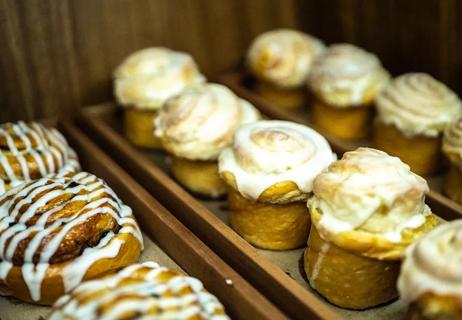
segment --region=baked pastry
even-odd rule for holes
[[[256,121],[260,116],[257,110],[248,102],[238,97],[230,90],[223,85],[210,83],[188,88],[178,95],[168,100],[156,119],[156,135],[160,138],[163,148],[172,155],[171,164],[171,170],[174,177],[184,186],[191,191],[211,197],[217,197],[226,193],[226,186],[219,176],[217,168],[217,159],[220,152],[232,143],[233,135],[239,126],[245,123]]]
[[[299,31],[287,29],[277,29],[260,34],[252,43],[247,54],[247,65],[250,72],[256,80],[256,89],[259,94],[269,101],[286,108],[296,108],[302,106],[306,103],[306,95],[304,85],[314,60],[321,54],[324,49],[324,44],[316,38]]]
[[[121,319],[182,319],[225,320],[229,319],[225,312],[224,308],[217,298],[205,290],[202,283],[197,279],[182,274],[176,271],[165,268],[153,262],[144,262],[144,263],[132,265],[116,273],[101,279],[86,282],[80,285],[70,293],[62,297],[56,302],[48,319],[53,320],[67,319],[72,320]]]
[[[335,160],[335,156],[326,140],[315,131],[303,125],[284,121],[272,121],[266,120],[244,125],[236,132],[233,145],[222,152],[219,159],[219,172],[229,186],[229,223],[232,228],[251,244],[264,249],[283,250],[296,248],[305,244],[308,236],[309,228],[309,213],[306,207],[306,201],[312,194],[312,184],[315,176],[325,169],[329,164]]]
[[[402,301],[410,306],[406,319],[419,320],[457,320],[462,318],[462,278],[461,274],[462,266],[462,220],[456,220],[452,222],[443,224],[428,234],[407,250],[398,282],[398,287]]]
[[[412,171],[421,175],[434,174],[438,169],[440,162],[441,135],[447,126],[458,118],[462,111],[461,102],[457,95],[442,83],[436,80],[426,73],[408,73],[395,78],[387,88],[377,97],[376,104],[378,113],[374,128],[374,143],[377,148],[397,157],[410,166]]]
[[[124,107],[124,132],[128,139],[134,144],[141,147],[156,148],[160,147],[160,142],[154,135],[153,119],[166,100],[182,91],[185,87],[205,82],[205,78],[199,71],[192,57],[186,53],[174,51],[163,47],[153,47],[138,51],[128,56],[117,68],[114,73],[114,85],[115,95],[119,104]]]
[[[368,135],[373,101],[389,80],[389,74],[382,66],[377,56],[351,44],[336,44],[329,47],[313,66],[308,79],[308,86],[314,97],[312,109],[312,122],[322,131],[342,139],[358,139],[363,138]]]
[[[410,171],[409,167],[398,159],[378,150],[367,148],[361,148],[345,153],[342,159],[331,164],[327,170],[316,177],[313,188],[314,196],[308,201],[312,222],[312,226],[304,261],[304,267],[311,286],[332,303],[341,307],[355,309],[363,309],[388,302],[397,296],[395,283],[398,276],[403,251],[411,244],[437,225],[438,221],[424,201],[428,186],[425,180]]]
[[[27,181],[55,174],[63,174],[80,171],[80,166],[77,159],[76,153],[71,149],[63,136],[55,129],[51,128],[47,128],[40,124],[35,122],[26,123],[22,121],[14,123],[5,123],[0,125],[0,195],[11,188]]]
[[[449,160],[450,164],[450,168],[445,180],[444,187],[444,192],[453,200],[462,205],[462,118],[459,119],[447,127],[443,135],[442,150],[443,152]]]
[[[103,181],[88,173],[83,172],[62,177],[43,178],[26,183],[11,189],[0,196],[0,294],[39,304],[51,304],[64,293],[74,288],[83,280],[95,278],[117,269],[135,262],[139,257],[142,246],[142,236],[130,208],[124,205],[114,193]]]

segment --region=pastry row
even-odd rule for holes
[[[81,171],[77,155],[58,131],[33,122],[29,123],[20,122],[0,124],[0,296],[11,296],[30,303],[48,305],[55,303],[48,319],[134,319],[151,316],[166,319],[228,319],[222,306],[217,299],[206,291],[200,281],[160,266],[153,262],[137,264],[143,247],[142,235],[131,209],[125,205],[105,182],[92,174]]]

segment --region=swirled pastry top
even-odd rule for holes
[[[199,71],[197,66],[192,57],[188,54],[160,47],[145,48],[128,56],[116,69],[114,73],[114,78],[115,94],[118,101],[122,106],[129,106],[141,109],[146,109],[155,110],[161,107],[165,100],[181,91],[187,86],[202,83],[206,80]]]
[[[0,125],[0,194],[4,192],[12,186],[15,186],[29,180],[47,176],[58,173],[62,174],[79,171],[80,167],[75,152],[70,148],[65,139],[56,129],[49,129],[38,123],[33,122],[27,123],[20,121],[16,123],[5,123]]]
[[[447,126],[443,136],[442,151],[447,155],[451,162],[455,164],[460,168],[462,168],[462,118],[459,118],[458,120]]]
[[[308,74],[315,59],[324,49],[324,45],[319,39],[295,30],[285,29],[278,29],[263,33],[256,38],[251,45],[248,51],[247,60],[248,67],[255,77],[261,80],[283,88],[290,88],[301,87],[306,81]]]
[[[178,95],[168,100],[165,105],[160,111],[155,121],[156,129],[155,133],[161,140],[164,148],[176,156],[194,160],[215,160],[223,149],[231,144],[234,133],[240,125],[258,120],[260,116],[259,112],[248,102],[238,97],[228,88],[219,84],[207,83],[208,84],[191,87],[186,89]]]
[[[116,274],[108,276],[104,278],[83,283],[70,293],[57,301],[53,308],[49,319],[87,320],[146,319],[195,319],[226,320],[230,318],[226,315],[223,307],[216,297],[206,291],[199,280],[160,266],[153,262],[145,262],[127,267]]]
[[[76,286],[84,277],[88,269],[99,259],[116,257],[126,238],[131,236],[138,244],[138,250],[142,245],[141,233],[129,207],[125,206],[109,187],[101,180],[89,173],[82,172],[70,177],[62,177],[58,176],[40,179],[22,184],[0,195],[0,280],[6,280],[13,266],[21,268],[23,277],[33,301],[39,301],[41,297],[41,286],[49,268],[55,265],[62,265],[61,275],[66,292]]]
[[[265,190],[278,183],[288,181],[294,182],[306,199],[306,195],[312,191],[312,185],[314,178],[336,159],[328,143],[320,134],[308,127],[303,125],[285,121],[269,120],[263,120],[242,126],[237,130],[232,147],[225,149],[219,157],[219,171],[222,175],[228,172],[233,174],[237,190],[244,196],[251,199],[258,200],[260,196]]]
[[[377,98],[376,103],[379,120],[386,124],[391,124],[395,126],[408,136],[421,135],[434,137],[443,132],[447,125],[454,121],[461,113],[461,102],[457,95],[446,86],[429,75],[424,73],[408,73],[395,78],[381,93]]]
[[[313,93],[320,99],[330,105],[338,107],[344,107],[359,106],[368,104],[372,101],[388,82],[390,77],[388,72],[383,68],[377,56],[358,47],[348,44],[336,44],[329,47],[315,62],[309,75],[308,84]]]
[[[429,233],[406,251],[405,257],[398,283],[398,287],[402,300],[407,303],[414,302],[426,293],[435,293],[439,295],[455,296],[462,304],[462,220],[456,220],[452,222],[443,224]]]
[[[416,229],[424,225],[431,212],[425,202],[425,193],[429,190],[426,180],[411,172],[409,166],[403,163],[399,158],[390,156],[384,152],[369,148],[360,148],[354,151],[346,152],[342,158],[330,165],[328,169],[316,177],[313,188],[314,196],[307,201],[311,212],[315,211],[320,214],[320,219],[313,219],[318,231],[323,238],[332,239],[339,235],[353,231],[362,231],[376,236],[386,242],[399,244],[405,240],[402,232],[406,229]]]

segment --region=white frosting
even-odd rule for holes
[[[386,124],[391,124],[395,126],[408,136],[423,135],[431,137],[435,137],[444,131],[447,125],[455,121],[461,113],[461,102],[457,95],[446,86],[429,75],[424,73],[407,73],[396,78],[382,92],[377,98],[376,102],[379,120]]]
[[[401,298],[405,303],[410,303],[415,301],[424,294],[429,292],[441,295],[452,295],[462,300],[462,220],[456,220],[452,222],[443,224],[433,230],[423,237],[414,245],[407,249],[398,282],[398,287]]]
[[[40,124],[32,122],[27,124],[22,121],[15,123],[7,123],[0,125],[0,142],[3,138],[6,143],[0,149],[0,194],[6,191],[6,184],[10,184],[13,187],[32,179],[32,174],[35,178],[46,177],[55,174],[64,174],[79,171],[80,167],[75,152],[70,148],[65,139],[57,130],[46,128]]]
[[[314,197],[308,201],[308,207],[312,210],[316,209],[322,213],[321,221],[317,227],[321,234],[325,231],[332,234],[354,230],[360,227],[370,232],[382,234],[391,242],[401,242],[401,231],[406,228],[416,228],[422,225],[430,211],[424,202],[425,194],[429,189],[425,180],[419,176],[411,172],[409,166],[403,163],[399,158],[390,156],[384,152],[369,148],[360,148],[356,150],[345,153],[341,159],[329,166],[328,170],[317,176],[314,182]]]
[[[233,134],[240,125],[258,120],[260,116],[259,112],[248,102],[238,97],[227,87],[217,84],[208,83],[204,85],[187,88],[180,94],[168,100],[155,119],[156,134],[162,141],[165,148],[176,156],[194,160],[215,160],[221,151],[232,143]]]
[[[41,296],[41,286],[50,265],[50,260],[74,227],[85,223],[95,215],[109,214],[121,228],[117,234],[130,233],[136,237],[142,246],[142,236],[130,208],[122,204],[120,200],[114,193],[103,181],[88,173],[82,172],[70,178],[62,177],[44,178],[23,184],[6,192],[0,196],[0,279],[5,281],[12,266],[13,257],[21,240],[30,239],[24,251],[22,274],[31,296],[34,301],[39,301]],[[66,291],[70,290],[82,280],[88,270],[93,264],[101,259],[116,257],[123,242],[113,232],[109,232],[95,247],[85,249],[80,256],[66,262],[62,275],[64,286]],[[54,214],[62,215],[62,210],[75,203],[85,201],[85,205],[75,212],[70,212],[55,219]],[[66,194],[72,195],[68,199],[50,209],[45,206]],[[52,235],[54,237],[41,248],[38,264],[33,260],[43,240]],[[30,219],[37,215],[40,211],[40,216],[33,225],[29,223]]]
[[[308,127],[291,122],[274,120],[272,121],[259,121],[245,125],[238,129],[235,135],[233,146],[224,150],[219,157],[219,173],[229,172],[234,175],[239,192],[245,197],[257,200],[266,189],[279,182],[288,181],[294,182],[303,193],[311,193],[314,178],[336,159],[328,143],[320,134]]]
[[[325,48],[322,42],[318,39],[301,32],[295,30],[285,29],[279,29],[266,32],[260,35],[254,40],[249,49],[247,56],[247,61],[249,69],[254,75],[262,80],[284,88],[288,88],[301,87],[305,83],[314,60],[323,52]]]
[[[382,66],[377,56],[358,47],[348,44],[336,44],[331,46],[319,58],[314,64],[310,73],[308,83],[312,91],[320,98],[328,104],[338,107],[347,107],[358,106],[372,101],[389,80],[389,74]]]
[[[187,86],[203,83],[205,80],[204,76],[200,73],[192,57],[186,53],[174,51],[166,48],[158,47],[144,49],[136,52],[127,57],[115,71],[114,76],[115,95],[119,103],[124,106],[131,106],[142,109],[150,109],[154,110],[160,108],[166,99],[181,92]]]
[[[153,262],[144,262],[146,263],[132,265],[122,270],[118,273],[102,279],[85,282],[76,288],[71,294],[64,296],[57,301],[49,318],[50,320],[67,318],[87,320],[119,319],[126,312],[138,312],[140,318],[153,319],[186,319],[195,318],[215,320],[229,320],[229,317],[223,314],[223,307],[216,297],[207,292],[199,280],[172,271]],[[112,308],[101,308],[110,304]],[[85,299],[91,295],[92,299]]]

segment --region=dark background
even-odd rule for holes
[[[386,67],[395,75],[410,71],[425,71],[445,82],[458,93],[462,93],[462,1],[458,0],[72,0],[0,0],[0,121],[72,115],[77,108],[111,99],[111,71],[130,52],[147,46],[162,45],[189,52],[194,56],[204,73],[210,77],[215,77],[238,66],[252,38],[266,30],[278,27],[294,27],[308,32],[329,43],[352,42],[378,54]]]

